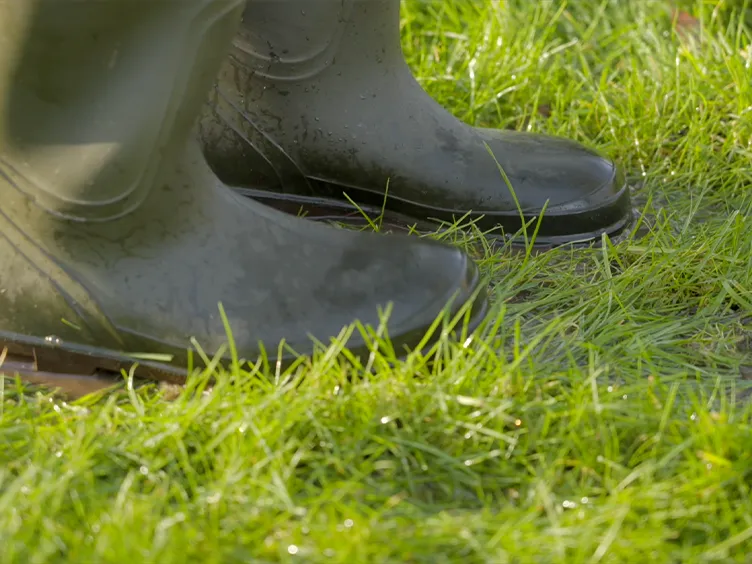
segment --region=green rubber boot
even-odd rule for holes
[[[227,339],[218,305],[222,302],[240,358],[254,361],[264,349],[275,359],[282,339],[298,353],[311,352],[314,338],[325,343],[354,320],[378,326],[379,308],[393,305],[388,327],[395,346],[413,346],[449,301],[456,312],[478,289],[478,271],[465,253],[421,239],[339,230],[283,214],[241,197],[220,183],[205,163],[192,129],[241,14],[238,0],[154,0],[134,3],[130,0],[29,0],[0,3],[0,344],[4,372],[90,374],[131,368],[146,353],[151,360],[139,363],[143,376],[182,380],[192,336],[211,356]],[[484,301],[479,297],[472,315],[476,321],[482,314]],[[354,338],[350,344],[357,352],[364,342]]]
[[[537,242],[547,245],[590,239],[622,230],[632,218],[629,193],[623,176],[612,162],[570,140],[513,132],[474,128],[459,121],[427,95],[412,74],[401,52],[399,25],[400,0],[248,0],[244,13],[244,20],[201,120],[201,138],[210,166],[226,183],[252,190],[256,197],[273,200],[278,195],[259,192],[259,188],[294,196],[343,198],[344,193],[360,204],[381,207],[388,182],[387,209],[418,219],[434,218],[449,221],[469,214],[484,229],[502,228],[508,234],[517,232],[522,226],[518,205],[484,144],[488,145],[508,176],[527,221],[545,211]]]

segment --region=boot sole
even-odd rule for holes
[[[433,207],[395,198],[391,196],[384,202],[384,195],[341,186],[333,189],[334,184],[309,178],[309,181],[317,183],[315,192],[328,195],[320,197],[273,192],[261,189],[233,187],[238,193],[281,211],[294,215],[301,215],[311,220],[339,222],[358,227],[366,227],[372,222],[383,228],[405,232],[415,230],[422,233],[436,232],[445,229],[447,223],[453,224],[460,219],[471,222],[487,234],[492,239],[497,239],[516,247],[527,246],[523,237],[514,235],[522,230],[522,219],[519,214],[484,213],[464,212]],[[631,207],[629,187],[625,184],[611,200],[601,206],[576,213],[556,214],[544,214],[540,231],[554,232],[549,234],[538,233],[532,246],[538,251],[566,245],[586,246],[606,235],[615,237],[627,230],[634,222],[635,212]],[[357,206],[333,196],[338,189],[340,194],[347,190],[352,194]],[[537,216],[523,213],[524,221],[529,224],[528,231],[535,231]],[[571,234],[571,230],[578,225],[582,228]],[[379,197],[383,202],[373,201]]]
[[[42,385],[63,390],[67,396],[78,397],[113,386],[122,381],[122,371],[128,373],[136,367],[134,374],[137,378],[180,384],[186,383],[187,371],[170,365],[136,358],[129,355],[106,349],[86,346],[73,343],[56,342],[53,338],[41,339],[34,337],[4,332],[0,332],[0,376],[13,377],[17,375],[24,382]]]
[[[116,351],[70,343],[52,345],[46,340],[24,335],[0,333],[0,377],[17,377],[23,382],[49,388],[69,399],[76,399],[92,393],[113,388],[123,382],[122,373],[130,374],[133,369],[133,376],[140,381],[163,382],[170,384],[182,385],[186,383],[188,372],[168,364],[138,359]]]

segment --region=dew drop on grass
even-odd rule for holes
[[[294,555],[298,554],[299,550],[299,548],[295,545],[289,545],[287,549],[287,550],[289,554]]]
[[[690,418],[693,422],[694,421],[697,419],[697,414],[693,412],[690,416]]]
[[[352,528],[354,525],[354,521],[351,519],[346,519],[344,522],[345,529],[346,528]]]
[[[145,476],[149,474],[149,470],[147,466],[142,465],[139,470],[141,474]]]
[[[569,500],[565,500],[562,504],[562,506],[566,509],[573,509],[577,507],[577,503]]]
[[[581,499],[581,503],[584,505],[588,504],[589,502],[589,498],[587,497],[582,497]]]
[[[383,416],[382,418],[381,416],[380,423],[383,424],[388,424],[392,419],[388,416]]]

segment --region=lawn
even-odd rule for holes
[[[367,367],[352,363],[338,346],[281,374],[273,365],[213,374],[217,384],[207,392],[209,373],[197,374],[185,389],[122,386],[121,391],[69,402],[6,378],[0,389],[0,559],[4,564],[54,562],[254,562],[411,563],[748,562],[752,547],[752,413],[748,399],[752,375],[752,5],[742,1],[572,0],[568,3],[491,0],[423,3],[409,0],[402,11],[405,53],[424,87],[463,120],[477,124],[571,136],[614,156],[629,172],[638,219],[633,236],[600,241],[593,247],[536,253],[486,245],[479,234],[442,236],[471,249],[492,281],[493,310],[488,324],[478,337],[457,344],[442,338],[433,354],[394,363],[388,354],[372,356]]]

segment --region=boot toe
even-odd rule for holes
[[[403,289],[403,293],[397,297],[393,313],[393,322],[390,328],[390,336],[396,349],[413,348],[424,336],[426,331],[440,315],[445,315],[447,321],[451,321],[458,313],[467,314],[468,323],[467,330],[472,331],[484,317],[487,305],[485,293],[481,284],[479,270],[473,261],[464,253],[456,249],[426,241],[416,241],[414,259],[408,269],[414,271],[410,276],[416,280],[422,280],[425,287],[419,288],[414,284]],[[462,321],[451,330],[459,333],[462,329]]]
[[[497,222],[508,230],[521,228],[520,211],[527,221],[542,214],[539,236],[550,241],[594,238],[601,233],[613,233],[623,228],[632,216],[629,192],[623,173],[612,161],[574,141],[550,136],[491,130],[478,130],[483,141],[493,154],[509,180],[514,196],[505,181],[494,183],[495,190],[487,195],[484,207],[489,219]],[[516,197],[517,201],[511,210],[508,202]]]
[[[345,326],[357,320],[376,329],[385,320],[389,337],[396,351],[401,353],[418,345],[436,319],[445,314],[450,321],[458,313],[468,313],[468,331],[472,331],[486,314],[486,299],[477,266],[466,254],[457,249],[428,240],[396,235],[387,236],[370,233],[349,234],[347,247],[340,245],[342,239],[333,236],[337,232],[315,230],[328,239],[319,242],[326,249],[326,272],[310,290],[314,301],[308,302],[299,322],[295,350],[302,353],[310,348],[308,335],[318,341],[327,342]],[[356,333],[347,344],[356,353],[364,351],[365,341]],[[386,320],[380,316],[388,311]],[[462,322],[455,327],[461,331]]]

